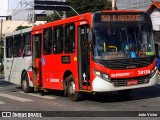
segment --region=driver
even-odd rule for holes
[[[103,39],[99,36],[96,37],[96,41],[95,52],[94,50],[95,55],[100,56],[102,56],[103,52],[104,54],[105,48],[104,47],[105,39]]]

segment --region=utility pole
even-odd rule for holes
[[[35,19],[35,11],[34,6],[35,8],[35,3],[33,1],[33,5],[32,14],[32,21],[34,27]]]
[[[1,19],[1,25],[0,38],[0,44],[2,41],[2,35],[3,23],[3,19]]]
[[[3,38],[2,33],[3,35],[2,29],[3,31],[3,19],[1,19],[0,23],[1,27],[0,30],[1,28],[0,35],[0,60],[3,56],[3,45],[2,44]]]
[[[63,11],[63,19],[67,18],[66,17],[66,11]],[[63,0],[63,2],[67,2],[67,0]]]
[[[112,10],[116,10],[116,0],[112,0]]]

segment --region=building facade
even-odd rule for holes
[[[146,10],[148,7],[152,2],[151,0],[116,0],[116,3],[117,9],[133,9],[146,11]]]
[[[157,55],[159,55],[160,57],[160,2],[154,2],[148,7],[147,11],[150,15],[152,20],[154,35],[155,45]]]

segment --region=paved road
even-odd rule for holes
[[[129,97],[122,97],[118,96],[116,92],[103,93],[94,95],[86,95],[85,99],[83,101],[75,102],[70,101],[68,98],[62,96],[61,92],[53,92],[46,93],[43,95],[39,92],[26,94],[22,92],[20,88],[16,85],[7,82],[3,80],[3,79],[0,74],[1,79],[0,80],[0,111],[71,111],[68,113],[71,118],[72,114],[74,116],[79,116],[84,115],[86,118],[87,114],[90,118],[90,116],[95,116],[96,113],[99,116],[107,113],[87,112],[90,111],[126,111],[124,112],[131,111],[148,111],[150,114],[150,111],[156,111],[156,113],[160,113],[160,101],[160,84],[157,85],[153,87],[137,89],[133,91],[132,95]],[[57,114],[55,114],[52,112],[46,112],[43,114],[54,117],[53,116]],[[66,117],[66,112],[58,113],[58,114],[63,116],[61,117]],[[120,116],[120,114],[123,115],[121,112],[114,112],[113,114]],[[81,111],[79,115],[78,113],[80,112],[71,112],[74,111]],[[110,115],[110,112],[106,114]],[[133,114],[131,113],[126,113],[129,114]],[[81,120],[82,118],[83,117],[79,118]],[[86,112],[83,111],[88,111]],[[58,120],[60,119],[59,117]],[[153,118],[156,119],[158,118]]]

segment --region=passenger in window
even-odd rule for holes
[[[106,44],[106,40],[105,39],[100,37],[101,36],[96,36],[95,40],[96,38],[95,42],[97,42],[94,44],[97,44],[93,47],[95,47],[94,51],[95,49],[94,54],[97,56],[102,56],[102,55],[105,51],[104,44]]]
[[[24,56],[28,56],[31,55],[31,49],[30,45],[26,45],[24,48]]]
[[[19,49],[19,56],[22,56],[23,54],[23,53],[22,49]]]

